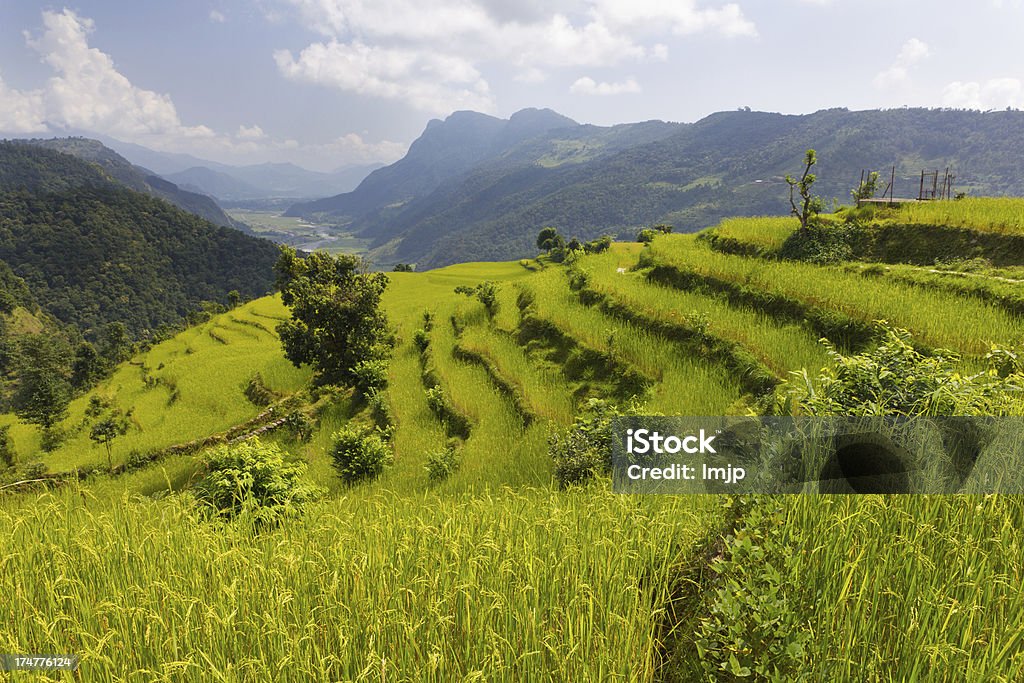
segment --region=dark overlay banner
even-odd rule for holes
[[[616,493],[679,494],[732,493],[820,493],[957,494],[1024,493],[1024,418],[979,416],[947,417],[649,417],[617,417],[613,422],[613,488]]]

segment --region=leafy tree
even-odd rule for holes
[[[98,445],[104,446],[107,454],[109,468],[113,470],[112,457],[112,443],[119,437],[127,433],[130,425],[130,416],[115,408],[105,418],[96,422],[90,430],[90,439]]]
[[[603,253],[609,249],[613,241],[611,236],[606,235],[591,241],[590,241],[583,245],[585,253],[592,254]]]
[[[72,388],[69,379],[68,364],[65,350],[55,341],[45,335],[30,335],[21,340],[18,364],[18,385],[11,400],[15,414],[22,420],[39,425],[47,431],[65,417],[72,395]]]
[[[790,188],[790,194],[791,214],[798,218],[802,229],[806,229],[809,221],[823,210],[824,204],[820,197],[812,196],[811,189],[816,180],[816,176],[810,171],[817,162],[816,151],[808,148],[804,157],[805,168],[799,181],[787,174],[785,179]],[[798,192],[801,200],[799,206],[795,199],[795,192]]]
[[[565,240],[558,232],[556,228],[548,226],[542,229],[539,233],[536,242],[536,246],[543,251],[549,253],[555,250],[564,248],[565,244]]]
[[[856,202],[872,198],[876,194],[879,175],[878,171],[874,171],[869,173],[868,177],[859,184],[858,187],[851,191],[852,198]]]
[[[647,244],[653,241],[657,234],[656,231],[650,228],[644,228],[639,231],[637,235],[637,241],[642,243]]]
[[[75,389],[82,390],[92,386],[107,373],[108,365],[100,355],[93,344],[87,341],[82,341],[76,350],[72,366],[71,383]]]
[[[668,234],[672,233],[674,229],[672,225],[664,224],[657,224],[653,226],[652,225],[651,229],[661,234]]]
[[[414,268],[413,265],[406,263],[397,263],[393,268],[393,272],[414,272]]]
[[[229,291],[227,295],[229,308],[232,309],[236,308],[240,305],[242,301],[242,297],[238,290],[233,289]]]
[[[134,350],[133,345],[126,326],[123,322],[117,321],[105,324],[100,343],[102,354],[111,364],[116,365],[130,358]]]
[[[291,310],[291,319],[277,326],[286,357],[296,365],[312,364],[318,384],[351,384],[358,379],[355,369],[360,362],[384,357],[388,340],[386,318],[380,307],[380,298],[388,283],[386,275],[360,272],[364,262],[352,255],[333,256],[318,251],[302,259],[289,247],[282,247],[280,257],[275,267],[283,301]]]
[[[9,432],[11,424],[0,426],[0,469],[14,467],[16,454]]]

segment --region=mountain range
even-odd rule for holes
[[[539,228],[552,225],[567,235],[588,239],[604,234],[633,236],[641,226],[667,222],[680,231],[700,230],[727,216],[788,213],[787,173],[799,175],[805,150],[813,147],[818,153],[816,193],[828,200],[847,201],[863,170],[882,170],[882,191],[895,165],[896,196],[917,196],[920,171],[951,168],[956,177],[955,190],[980,195],[1023,194],[1024,112],[909,109],[858,111],[836,108],[805,115],[788,115],[744,110],[715,113],[695,123],[648,122],[604,127],[580,124],[550,110],[526,109],[505,120],[474,112],[457,112],[442,120],[431,121],[403,159],[371,173],[355,190],[325,199],[295,204],[286,214],[331,221],[371,241],[371,255],[379,266],[405,261],[426,269],[461,261],[510,259],[531,255]]]
[[[383,164],[344,164],[329,172],[312,171],[290,163],[267,163],[239,166],[225,164],[181,153],[156,151],[139,145],[97,135],[97,139],[135,164],[149,169],[184,189],[210,196],[223,203],[241,202],[282,198],[300,199],[322,197],[352,190],[373,170],[380,168]]]

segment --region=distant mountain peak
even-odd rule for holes
[[[556,112],[549,108],[524,108],[514,113],[509,119],[509,123],[518,125],[525,124],[534,125],[541,124],[545,125],[549,128],[577,126],[579,123],[572,119]]]

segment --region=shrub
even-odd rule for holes
[[[796,260],[819,264],[836,263],[850,260],[863,251],[861,246],[868,238],[866,229],[854,222],[846,222],[839,224],[829,224],[817,221],[811,221],[806,228],[792,232],[780,248],[779,255],[785,259]]]
[[[799,591],[802,558],[792,553],[793,539],[784,539],[785,516],[780,503],[769,496],[757,504],[749,506],[739,527],[725,538],[723,551],[712,561],[711,567],[715,575],[704,612],[708,615],[698,619],[694,635],[701,666],[709,680],[729,680],[750,677],[754,680],[807,680],[798,674],[807,657],[807,649],[812,637],[809,627],[801,617],[810,607],[801,602]]]
[[[427,330],[423,328],[415,330],[413,338],[414,344],[420,353],[424,352],[429,345],[429,336]]]
[[[443,387],[437,385],[425,390],[427,405],[438,417],[443,419],[448,411],[448,402]]]
[[[10,425],[4,425],[0,427],[0,468],[4,469],[13,467],[15,463],[15,452],[12,441],[9,434]]]
[[[555,477],[562,488],[585,484],[597,476],[606,476],[611,472],[613,443],[612,420],[617,416],[642,414],[641,407],[634,402],[623,409],[601,399],[589,399],[584,414],[577,417],[572,426],[565,430],[553,433],[549,438],[549,454],[553,460]]]
[[[658,233],[656,231],[649,228],[644,228],[637,233],[637,241],[646,244],[651,243]]]
[[[206,457],[207,474],[196,487],[197,498],[204,503],[218,516],[224,518],[246,517],[259,524],[272,524],[287,516],[298,514],[304,505],[320,495],[322,491],[301,481],[306,469],[305,463],[286,461],[284,453],[278,445],[251,439],[240,443],[220,446],[210,451]]]
[[[518,293],[517,298],[517,306],[520,311],[524,312],[534,305],[536,297],[535,292],[531,289],[525,288],[521,288]]]
[[[313,419],[307,414],[299,409],[288,414],[284,419],[283,426],[295,440],[302,442],[308,441],[312,436],[314,425]]]
[[[393,412],[384,392],[373,390],[367,396],[367,402],[370,408],[371,414],[377,425],[383,429],[387,429],[393,427],[395,423]]]
[[[334,434],[334,444],[332,448],[332,458],[341,478],[349,485],[377,478],[393,460],[391,449],[380,430],[364,429],[346,426]]]
[[[489,316],[493,317],[496,313],[498,309],[499,303],[497,296],[497,286],[492,282],[488,281],[477,286],[476,294],[477,298],[485,307]]]
[[[384,389],[388,382],[388,361],[384,358],[375,358],[358,362],[352,369],[353,383],[357,390],[365,396],[372,391],[378,391]]]
[[[460,463],[454,446],[450,444],[441,450],[428,454],[425,468],[431,483],[437,483],[446,479],[459,469]]]
[[[1015,350],[994,346],[987,357],[992,371],[966,376],[958,371],[959,355],[940,349],[929,355],[916,350],[909,331],[878,322],[877,326],[883,339],[876,349],[860,354],[845,357],[828,342],[823,340],[834,366],[823,369],[816,382],[812,381],[805,370],[794,373],[793,387],[780,404],[783,415],[796,408],[803,413],[814,415],[921,415],[938,416],[1007,414],[1014,396],[1019,393],[1021,367]]]
[[[487,281],[472,287],[461,285],[455,288],[455,293],[464,294],[468,296],[475,296],[485,307],[489,316],[493,317],[498,310],[499,302],[497,296],[498,289],[495,282]]]

